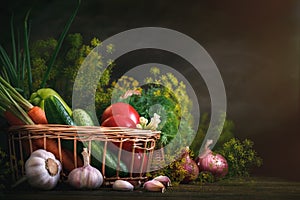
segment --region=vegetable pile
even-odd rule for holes
[[[162,130],[163,136],[157,145],[164,145],[169,143],[177,133],[182,135],[183,140],[185,134],[189,134],[189,121],[185,119],[182,113],[187,113],[187,109],[178,109],[177,99],[172,96],[172,92],[155,84],[151,84],[144,88],[123,91],[117,101],[107,106],[98,118],[98,122],[103,126],[112,127],[123,127],[156,130]],[[61,124],[73,126],[93,126],[96,124],[86,110],[81,108],[72,109],[66,102],[58,92],[51,88],[41,88],[31,94],[28,100],[15,88],[4,77],[0,76],[0,104],[1,114],[7,121],[10,125],[39,124]],[[147,174],[150,180],[144,184],[138,186],[133,183],[126,181],[116,181],[113,185],[113,189],[118,190],[126,190],[131,191],[137,188],[143,188],[143,190],[164,192],[170,183],[192,183],[198,181],[217,180],[233,174],[238,165],[226,149],[229,149],[228,143],[224,143],[224,151],[219,151],[215,154],[209,147],[209,141],[207,141],[207,149],[202,155],[194,156],[192,150],[188,148],[181,150],[181,158],[164,168]],[[62,142],[61,154],[64,162],[56,166],[62,166],[54,170],[56,175],[62,169],[70,175],[68,182],[74,187],[78,189],[85,188],[92,189],[99,188],[102,184],[104,178],[99,169],[91,166],[101,166],[99,163],[104,153],[104,143],[96,141],[91,142],[91,151],[96,152],[96,155],[90,155],[90,162],[86,151],[83,157],[80,156],[76,159],[78,168],[75,168],[74,159],[72,149],[67,143]],[[143,157],[143,151],[135,148],[134,161],[123,156],[119,159],[116,152],[105,149],[105,176],[110,177],[115,176],[115,169],[118,168],[122,171],[127,172],[132,167],[133,171],[139,171],[141,165],[146,166],[149,161],[147,155]],[[41,189],[53,189],[57,183],[56,180],[50,180],[44,185],[30,180],[29,168],[26,179],[33,187],[37,187]],[[53,154],[55,158],[59,158],[59,153],[57,141],[53,139],[47,139],[46,148],[49,153]],[[40,139],[35,139],[33,143],[33,150],[38,151],[44,149],[44,141]],[[131,152],[133,149],[133,142],[123,142],[122,149]],[[187,131],[181,132],[178,127],[182,119]],[[149,111],[150,107],[157,104],[164,106],[162,110],[159,106]],[[51,171],[43,172],[53,175],[52,167],[45,167]],[[261,159],[255,154],[252,161]],[[127,173],[121,173],[120,176],[127,176]],[[113,143],[119,147],[120,143]],[[239,174],[243,175],[247,173],[240,172]],[[86,178],[78,179],[79,176]],[[247,167],[244,172],[250,169]]]
[[[203,141],[207,126],[204,114],[201,120],[198,133],[192,147],[188,146],[192,142],[188,136],[196,133],[193,129],[192,103],[188,96],[185,84],[181,82],[171,73],[161,74],[158,68],[154,67],[149,70],[152,77],[146,78],[143,86],[138,87],[139,83],[131,77],[121,77],[118,82],[110,81],[112,68],[108,68],[96,87],[97,91],[95,100],[97,112],[97,119],[92,118],[87,108],[79,108],[73,109],[67,103],[71,101],[63,91],[69,91],[73,88],[63,88],[61,83],[67,81],[72,85],[78,67],[86,55],[101,42],[97,39],[93,39],[90,46],[82,44],[82,37],[78,34],[66,35],[77,12],[80,1],[58,40],[39,41],[29,51],[29,31],[27,26],[28,14],[25,19],[24,34],[24,55],[21,50],[20,44],[16,45],[13,26],[11,26],[13,55],[10,59],[7,52],[0,45],[0,114],[11,126],[45,124],[59,124],[73,126],[94,126],[98,124],[105,127],[120,127],[155,130],[161,131],[161,137],[157,144],[157,149],[172,142],[172,146],[166,154],[171,156],[164,159],[174,160],[173,154],[181,156],[169,165],[156,171],[147,173],[149,180],[143,184],[124,180],[118,180],[113,183],[112,189],[120,191],[131,191],[138,188],[148,191],[159,192],[165,192],[167,187],[178,183],[209,182],[227,177],[248,176],[251,166],[259,166],[263,163],[261,159],[252,148],[253,144],[249,139],[242,142],[233,138],[231,131],[232,124],[227,121],[220,139],[216,146],[220,147],[214,152],[209,147],[212,141],[206,141],[206,151],[199,154],[195,150]],[[84,147],[84,142],[78,141],[79,149],[76,166],[74,159],[73,145],[62,140],[60,151],[58,141],[47,137],[47,143],[42,139],[33,139],[32,146],[34,151],[30,153],[29,149],[24,149],[28,157],[25,165],[26,179],[31,186],[39,189],[48,190],[55,188],[64,170],[68,178],[67,182],[76,189],[95,189],[102,186],[105,178],[115,176],[117,167],[120,171],[120,178],[127,176],[129,171],[133,177],[141,175],[137,171],[145,172],[151,156],[144,154],[144,150],[133,147],[134,143],[130,141],[111,143],[118,148],[106,149],[104,142],[94,141],[90,142],[91,151],[96,153],[92,155]],[[70,49],[64,51],[63,59],[59,57],[59,51],[66,36]],[[56,57],[58,65],[63,65],[67,63],[62,76],[54,72],[61,68],[55,68]],[[133,157],[118,156],[119,150],[135,153]],[[105,153],[105,175],[101,173],[100,165]],[[112,91],[118,98],[112,102]],[[101,67],[99,62],[94,67]],[[57,158],[62,157],[62,164]],[[185,149],[177,149],[183,145]],[[90,84],[83,81],[82,84]],[[46,49],[50,49],[48,53]]]

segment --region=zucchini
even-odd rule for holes
[[[120,160],[119,165],[118,167],[118,159],[117,155],[113,153],[107,148],[106,147],[105,162],[105,177],[115,177],[117,174],[117,170],[119,166],[119,175],[120,177],[124,177],[128,175],[128,171],[127,167],[124,163],[124,162]],[[102,168],[102,163],[104,148],[104,142],[96,141],[92,141],[91,144],[91,163],[94,167],[98,168],[101,172]]]
[[[91,117],[90,116],[85,110],[77,108],[73,110],[73,114],[72,116],[74,121],[77,126],[94,126],[94,123]]]
[[[54,96],[49,96],[49,97],[45,99],[44,106],[45,111],[47,120],[49,124],[57,124],[72,125],[76,125],[71,117],[65,108],[63,104],[59,98],[53,95]]]

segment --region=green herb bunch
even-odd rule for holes
[[[252,167],[259,167],[263,164],[263,160],[253,148],[254,143],[250,139],[246,139],[242,141],[236,138],[232,138],[227,142],[223,144],[222,148],[221,148],[215,152],[217,152],[224,156],[228,163],[228,172],[227,176],[230,177],[249,177],[252,169],[254,168]]]
[[[202,184],[207,183],[212,183],[216,181],[216,178],[215,177],[211,172],[207,171],[201,171],[199,174],[198,179],[197,177],[197,182],[198,182]]]

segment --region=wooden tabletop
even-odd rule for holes
[[[38,199],[44,200],[48,199],[55,200],[82,199],[83,200],[122,199],[126,200],[137,199],[145,200],[150,199],[170,199],[174,200],[179,199],[216,199],[225,200],[229,199],[233,200],[238,199],[248,199],[254,200],[258,199],[277,200],[293,199],[298,200],[300,199],[300,182],[294,182],[269,178],[253,178],[248,180],[228,180],[207,184],[194,183],[192,184],[180,184],[176,186],[168,187],[165,193],[153,192],[147,192],[142,189],[137,189],[131,192],[123,192],[115,191],[110,188],[102,188],[95,190],[76,190],[67,186],[61,186],[50,191],[46,191],[34,190],[25,186],[14,189],[15,190],[4,191],[0,194],[1,199],[39,200]]]

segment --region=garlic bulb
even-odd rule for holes
[[[37,151],[32,152],[25,164],[25,172],[28,183],[33,187],[46,190],[50,190],[56,186],[58,182],[60,177],[60,173],[62,168],[61,164],[55,157],[52,153],[42,149],[35,150]]]
[[[124,191],[133,191],[134,187],[130,182],[122,180],[116,180],[113,184],[112,188],[115,190]]]
[[[91,166],[89,160],[90,156],[87,150],[87,148],[84,148],[82,154],[84,161],[84,166],[73,169],[69,174],[68,177],[69,184],[76,188],[80,189],[81,188],[93,189],[97,188],[101,186],[103,182],[103,177],[100,171],[97,169]]]

